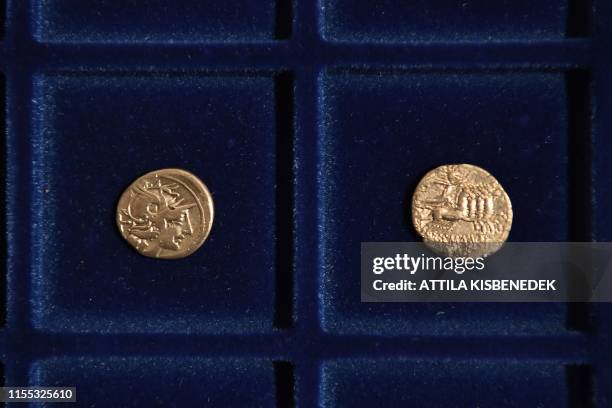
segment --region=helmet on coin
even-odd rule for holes
[[[127,238],[140,250],[147,252],[156,251],[160,248],[170,250],[179,250],[181,243],[185,236],[193,234],[189,211],[196,203],[185,203],[185,199],[181,197],[177,190],[178,185],[174,183],[163,184],[161,179],[155,181],[148,181],[141,185],[132,187],[129,192],[129,201],[127,207],[121,210],[119,221],[127,231]]]

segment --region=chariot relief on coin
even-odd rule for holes
[[[121,196],[117,209],[116,220],[122,236],[141,254],[149,257],[170,259],[185,257],[197,250],[208,236],[213,223],[213,207],[212,198],[206,186],[193,174],[179,169],[162,169],[144,175],[132,183]]]
[[[482,168],[467,164],[440,166],[426,174],[417,186],[412,203],[412,219],[416,230],[423,238],[425,243],[435,251],[448,256],[482,256],[494,252],[501,247],[508,237],[512,222],[512,209],[510,199],[497,180]]]

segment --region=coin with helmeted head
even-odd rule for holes
[[[168,168],[150,172],[138,178],[124,191],[117,206],[116,221],[122,236],[141,254],[151,258],[173,259],[186,257],[196,251],[204,242],[208,236],[212,227],[214,212],[212,196],[204,183],[191,173],[180,169]]]

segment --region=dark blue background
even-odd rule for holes
[[[35,76],[34,105],[33,174],[36,187],[32,202],[32,213],[41,232],[33,237],[33,323],[36,328],[53,331],[178,333],[205,332],[259,332],[272,330],[274,281],[275,197],[275,133],[273,80],[271,76],[211,76],[204,72],[197,76],[193,74],[76,75],[48,74]],[[162,262],[137,256],[117,232],[114,222],[117,196],[108,192],[126,189],[125,174],[143,174],[153,168],[183,167],[200,176],[213,192],[216,209],[215,231],[204,250],[178,262]]]
[[[362,304],[359,300],[359,244],[363,241],[418,240],[410,223],[410,197],[421,176],[439,164],[469,162],[486,168],[502,183],[514,205],[513,241],[611,241],[612,166],[607,159],[612,145],[612,86],[608,46],[612,37],[612,4],[606,0],[481,1],[241,0],[235,2],[182,0],[8,0],[0,48],[0,72],[4,75],[6,146],[6,317],[0,333],[0,352],[6,385],[75,385],[80,406],[324,406],[607,407],[612,400],[611,309],[607,305],[527,304]],[[141,174],[162,167],[182,167],[196,174],[208,185],[214,197],[216,217],[209,240],[196,254],[179,261],[161,261],[138,256],[120,236],[113,221],[116,202],[126,186]]]

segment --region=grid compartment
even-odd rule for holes
[[[322,405],[326,408],[354,406],[376,406],[381,401],[385,401],[385,406],[418,406],[423,408],[446,407],[474,407],[489,408],[536,406],[541,407],[568,407],[566,395],[565,373],[564,366],[543,362],[493,361],[441,361],[437,362],[399,359],[387,360],[349,360],[327,361],[323,367]],[[494,401],[487,397],[492,394],[498,396]]]
[[[68,358],[55,358],[37,361],[32,366],[30,372],[30,385],[59,386],[76,386],[76,398],[79,406],[170,406],[174,407],[189,406],[195,401],[199,401],[199,406],[230,407],[275,407],[275,387],[272,363],[262,360],[215,359],[152,357],[106,357],[102,358],[84,357],[72,357]],[[47,406],[51,404],[32,404],[36,406]]]
[[[475,304],[371,304],[359,302],[359,260],[360,242],[419,240],[411,224],[410,210],[412,194],[421,177],[435,166],[450,163],[469,163],[481,166],[496,176],[511,198],[515,215],[509,239],[517,241],[562,241],[568,238],[567,118],[564,75],[553,73],[458,73],[353,73],[349,72],[326,74],[321,81],[323,129],[319,145],[320,171],[318,193],[321,205],[319,209],[323,324],[327,331],[342,333],[381,333],[392,335],[412,333],[513,334],[556,332],[563,330],[565,322],[565,306],[553,304],[496,304],[483,306]]]
[[[32,273],[34,326],[44,330],[86,332],[248,332],[269,330],[272,326],[275,261],[275,124],[273,82],[272,76],[226,76],[182,74],[125,75],[88,73],[71,75],[42,75],[35,78],[34,177],[34,243]],[[129,183],[146,172],[165,167],[185,168],[199,176],[212,191],[216,215],[210,238],[199,251],[183,260],[167,261],[146,258],[136,253],[120,236],[114,221],[117,200]]]
[[[386,0],[371,2],[348,0],[320,0],[324,11],[323,31],[326,38],[333,41],[383,43],[429,41],[494,41],[559,39],[565,36],[568,7],[567,0],[549,0],[534,2],[527,0],[499,0],[493,3],[486,0],[457,1],[453,0]]]
[[[118,0],[108,0],[92,2],[77,0],[32,0],[34,4],[34,33],[37,41],[55,43],[177,43],[265,41],[274,39],[276,26],[276,2],[272,0],[241,0],[228,2],[181,0],[130,1]]]

